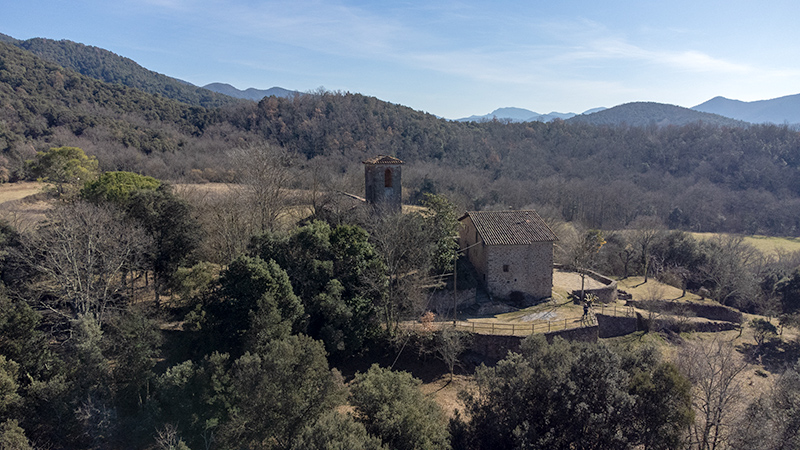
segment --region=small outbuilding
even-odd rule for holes
[[[558,240],[556,235],[534,210],[511,211],[468,211],[459,219],[462,225],[459,243],[490,294],[498,298],[529,297],[539,299],[551,297],[553,282],[554,242]]]

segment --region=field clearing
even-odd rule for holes
[[[777,256],[781,254],[792,253],[800,251],[800,237],[776,237],[760,235],[752,235],[748,236],[743,236],[744,242],[752,246],[766,256]],[[688,233],[699,241],[706,240],[721,236],[729,236],[724,233],[694,233]]]
[[[4,220],[20,231],[28,229],[45,220],[46,213],[52,206],[52,202],[46,199],[46,195],[42,193],[49,184],[38,182],[23,181],[14,183],[7,183],[0,185],[0,220]]]
[[[618,289],[623,290],[634,296],[634,300],[649,300],[653,299],[666,300],[677,300],[699,302],[703,301],[701,297],[688,291],[682,297],[682,290],[667,284],[662,283],[651,277],[644,284],[644,277],[640,276],[635,276],[624,279],[618,280]]]

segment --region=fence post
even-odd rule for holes
[[[565,317],[564,324],[564,328],[566,331],[567,327],[567,320]]]
[[[491,324],[491,334],[494,335],[495,333],[495,324],[493,321]]]
[[[515,324],[512,323],[512,335],[515,335]]]
[[[551,322],[548,318],[548,332],[552,331],[551,330]]]

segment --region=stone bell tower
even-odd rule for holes
[[[367,203],[375,207],[385,208],[389,212],[397,213],[401,212],[402,206],[401,167],[403,161],[395,157],[383,155],[382,155],[363,161],[365,169],[365,196]]]

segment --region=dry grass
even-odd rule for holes
[[[20,231],[31,228],[45,219],[46,212],[52,207],[52,203],[43,193],[48,184],[39,182],[0,183],[0,220],[4,220]]]
[[[688,291],[682,297],[682,290],[667,284],[662,283],[650,276],[645,284],[644,277],[638,276],[625,278],[618,281],[618,289],[624,290],[633,296],[634,300],[655,300],[653,299],[692,301],[697,302],[701,301],[701,297]]]
[[[758,250],[766,256],[774,256],[787,253],[792,253],[800,251],[800,238],[794,237],[775,237],[759,235],[753,235],[751,236],[743,236],[744,242]],[[723,233],[688,233],[698,240],[706,240],[721,236],[727,236]]]

